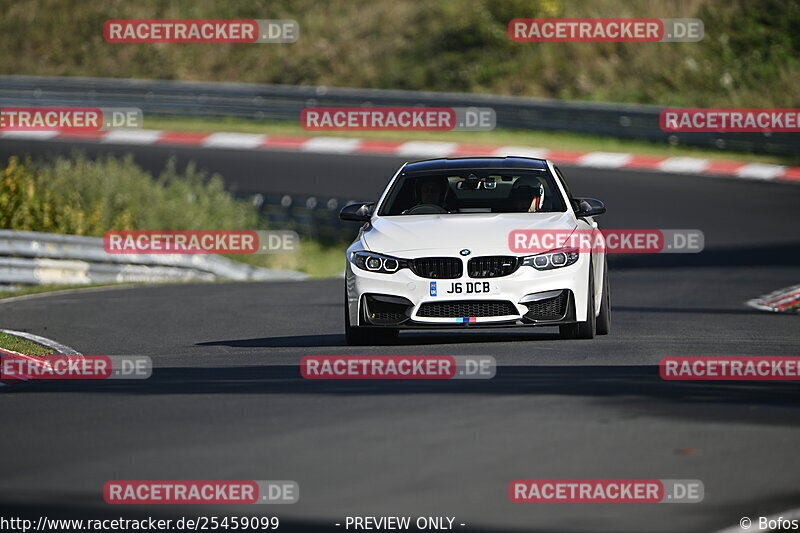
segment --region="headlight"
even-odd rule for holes
[[[547,270],[564,267],[576,263],[579,257],[579,252],[577,248],[563,248],[549,252],[525,257],[522,264],[525,266],[531,266],[539,270]]]
[[[372,272],[390,274],[408,266],[406,260],[380,254],[369,252],[354,252],[351,256],[351,261],[360,269]]]

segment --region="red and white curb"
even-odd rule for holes
[[[264,150],[287,150],[314,153],[370,155],[391,155],[418,159],[448,157],[515,155],[549,159],[561,164],[595,168],[648,170],[658,172],[732,177],[751,180],[800,183],[800,167],[745,162],[732,160],[716,160],[686,157],[664,157],[606,152],[584,152],[531,147],[469,144],[449,142],[415,141],[393,141],[325,136],[310,137],[217,132],[213,133],[185,132],[132,129],[83,133],[39,131],[35,132],[0,131],[0,138],[32,140],[74,140],[96,142],[103,144],[192,146],[216,149]]]
[[[793,286],[781,289],[748,301],[747,305],[756,309],[773,312],[800,313],[800,285]]]
[[[45,366],[44,362],[38,358],[19,353],[11,350],[0,348],[0,361],[4,357],[12,357],[12,358],[25,360],[38,366]],[[19,377],[12,380],[0,380],[0,388],[16,382],[25,381],[29,381],[23,377]]]
[[[1,329],[2,332],[31,341],[51,349],[61,355],[77,357],[82,357],[80,353],[71,348],[50,339],[29,333],[12,330]],[[19,353],[14,351],[0,348],[0,358],[5,357],[10,357],[27,360],[37,365],[46,365],[43,361],[38,358]],[[0,381],[0,388],[9,384],[1,381]],[[24,379],[16,379],[13,381],[29,381]]]

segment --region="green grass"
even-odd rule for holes
[[[510,145],[562,150],[619,152],[666,157],[694,157],[719,160],[732,159],[750,162],[786,165],[800,165],[800,158],[733,152],[724,152],[691,147],[666,145],[647,142],[568,133],[501,129],[485,132],[421,132],[417,131],[403,132],[376,131],[350,132],[307,132],[298,123],[279,121],[254,121],[232,118],[217,119],[211,118],[183,118],[145,117],[144,128],[179,131],[255,133],[260,134],[304,136],[331,136],[404,141],[432,141],[495,145]]]
[[[301,239],[298,251],[290,254],[257,254],[227,255],[226,257],[253,265],[269,268],[295,270],[307,273],[313,278],[327,278],[341,275],[345,267],[345,252],[349,243],[324,243],[308,239]]]
[[[74,284],[56,285],[51,285],[19,286],[12,290],[0,290],[0,299],[10,298],[20,296],[40,294],[77,289],[83,289],[114,286],[118,287],[123,285],[114,283],[89,283],[91,284],[72,285]],[[124,285],[135,285],[136,284],[133,283]]]
[[[21,338],[0,331],[0,348],[2,348],[26,355],[46,355],[55,353],[52,349],[43,346]]]

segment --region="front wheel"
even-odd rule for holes
[[[395,328],[369,328],[352,326],[350,322],[348,300],[345,292],[345,332],[346,340],[349,345],[377,345],[390,344],[398,338],[399,334],[399,330]]]
[[[604,269],[602,297],[600,309],[600,312],[597,318],[597,322],[596,331],[598,335],[606,335],[610,333],[611,325],[610,283],[608,273],[608,265],[606,260]]]
[[[594,302],[594,289],[593,272],[590,266],[588,286],[587,319],[585,322],[579,322],[575,324],[568,324],[559,326],[560,337],[567,339],[593,339],[595,334],[596,318],[594,312],[595,307]]]

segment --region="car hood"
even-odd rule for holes
[[[396,255],[414,256],[417,252],[429,254],[434,251],[438,254],[449,256],[456,255],[463,249],[469,249],[473,254],[509,254],[508,239],[509,233],[514,230],[574,230],[576,226],[574,217],[568,212],[562,213],[488,213],[437,215],[413,215],[386,217],[373,219],[371,228],[362,235],[362,239],[367,249],[375,252]]]

